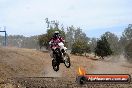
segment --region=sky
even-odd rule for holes
[[[104,33],[104,32],[109,31],[116,34],[116,35],[121,36],[122,33],[127,26],[132,23],[132,0],[0,0],[0,25],[1,29],[0,30],[3,30],[3,27],[6,26],[6,28],[8,35],[21,35],[28,36],[39,35],[43,33],[46,33],[46,28],[47,26],[45,22],[45,18],[49,18],[49,20],[55,20],[59,21],[59,23],[64,25],[64,27],[70,26],[73,25],[76,27],[80,27],[89,37],[98,37]]]

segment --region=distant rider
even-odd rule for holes
[[[54,49],[54,48],[58,46],[58,43],[63,42],[63,44],[65,40],[61,37],[59,31],[55,31],[52,38],[50,40],[49,44],[52,51],[51,56],[53,59],[53,54],[55,54]]]

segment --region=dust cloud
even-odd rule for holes
[[[50,64],[45,67],[44,68],[43,72],[42,70],[42,75],[45,77],[62,77],[62,72],[60,70],[56,72],[57,71],[54,71],[51,64]]]

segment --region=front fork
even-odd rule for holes
[[[62,59],[65,60],[66,52],[64,49],[62,52]]]

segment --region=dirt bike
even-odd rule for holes
[[[54,47],[54,51],[53,54],[54,52],[53,57],[54,59],[52,61],[52,66],[54,70],[54,71],[58,71],[59,69],[59,67],[60,63],[64,63],[67,68],[70,68],[71,64],[70,62],[70,58],[66,51],[67,49],[68,48],[64,47],[64,45],[61,41],[59,44],[58,42],[58,47]]]

